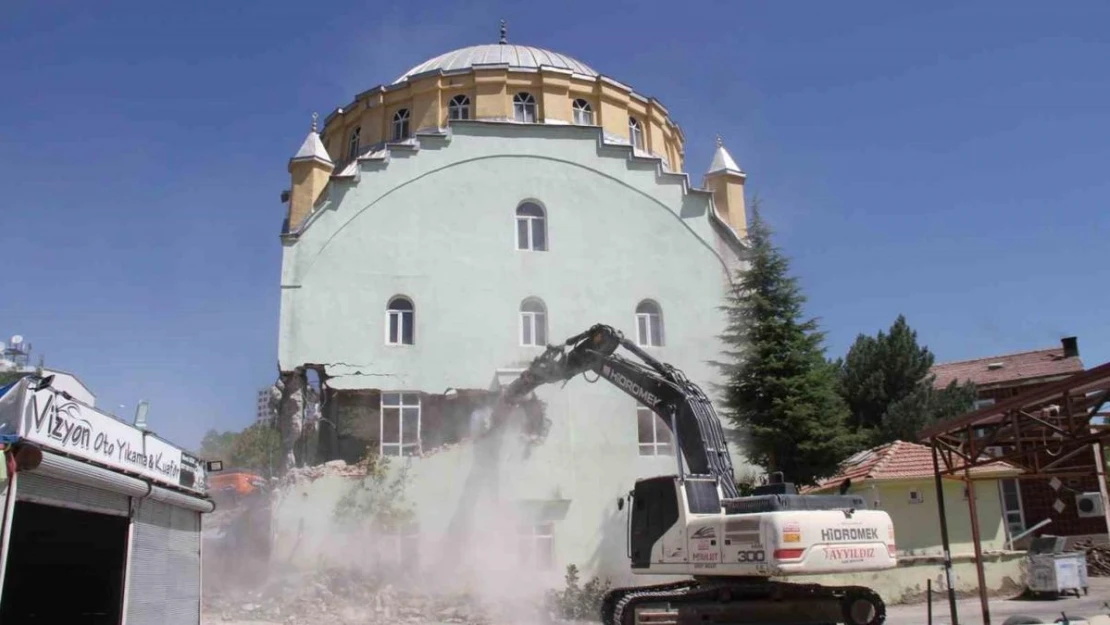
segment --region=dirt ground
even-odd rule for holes
[[[1052,623],[1065,612],[1069,618],[1080,617],[1089,617],[1100,614],[1110,615],[1110,578],[1090,578],[1090,586],[1088,595],[1079,597],[1069,596],[1056,599],[1035,600],[1029,599],[994,599],[989,602],[992,625],[1001,625],[1009,616],[1026,615],[1038,618],[1045,623]],[[889,607],[886,622],[891,625],[929,625],[927,604],[922,603]],[[960,625],[983,625],[980,603],[977,597],[958,599],[957,608]],[[933,601],[933,625],[952,625],[946,595],[936,595]],[[218,614],[208,614],[202,620],[202,625],[286,625],[276,621],[223,620]],[[527,623],[516,622],[512,625],[532,625]],[[510,625],[494,622],[489,625]]]
[[[1110,606],[1103,607],[1110,599],[1110,577],[1090,578],[1090,587],[1087,595],[1079,597],[1069,596],[1056,599],[1035,600],[1031,599],[994,599],[989,602],[991,625],[1001,625],[1009,616],[1024,615],[1036,617],[1046,623],[1052,623],[1064,613],[1070,617],[1089,617],[1100,614],[1110,615]],[[892,606],[888,608],[887,624],[896,625],[929,625],[926,603]],[[980,602],[977,597],[957,600],[957,613],[960,625],[983,625]],[[933,598],[933,625],[951,625],[952,621],[946,595],[940,595]]]

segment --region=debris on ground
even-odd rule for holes
[[[1088,575],[1096,577],[1106,576],[1110,576],[1110,545],[1102,544],[1096,545],[1093,540],[1088,538],[1087,540],[1077,543],[1074,548],[1079,551],[1084,551],[1086,556]]]
[[[219,592],[211,591],[205,598],[206,623],[261,621],[295,625],[370,625],[400,623],[418,625],[442,624],[491,625],[506,621],[499,607],[484,604],[476,596],[460,593],[449,593],[438,589],[414,590],[394,585],[387,579],[352,569],[333,568],[305,575],[292,576],[271,581],[258,590],[228,589]],[[548,620],[536,613],[534,621]]]

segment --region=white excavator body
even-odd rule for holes
[[[845,508],[830,510],[795,510],[730,514],[724,512],[692,514],[686,488],[675,478],[674,485],[679,518],[651,545],[650,562],[633,570],[639,574],[711,576],[768,577],[875,571],[897,567],[894,527],[889,514],[882,510]],[[637,508],[633,494],[632,516],[643,513],[645,507]]]

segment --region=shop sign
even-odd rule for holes
[[[160,483],[183,487],[181,478],[183,455],[181,450],[141,430],[48,388],[37,392],[27,387],[19,431],[21,436],[45,447],[124,471],[135,473]],[[201,492],[201,486],[197,484],[189,489]]]

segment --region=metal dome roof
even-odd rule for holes
[[[442,54],[416,66],[394,81],[394,85],[413,76],[436,71],[448,72],[490,65],[507,65],[511,68],[538,69],[542,66],[565,70],[592,77],[598,76],[598,72],[582,62],[562,54],[536,47],[499,43],[470,46]]]

